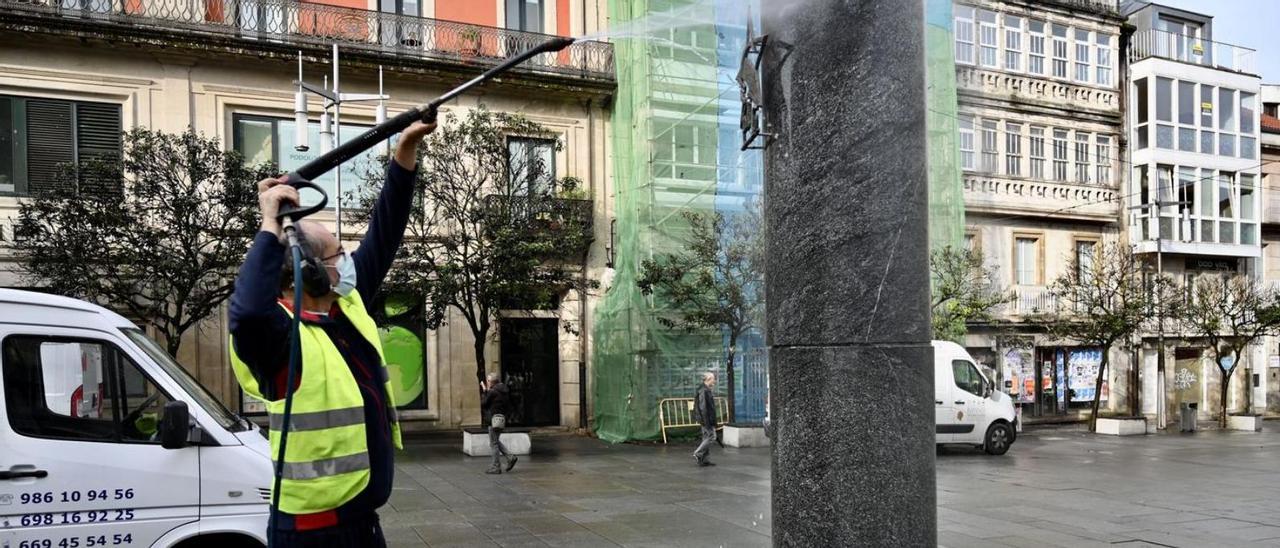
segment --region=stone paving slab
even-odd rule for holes
[[[1122,546],[1229,547],[1280,546],[1280,441],[1280,423],[1270,423],[1263,433],[1204,431],[1191,435],[1165,434],[1119,438],[1093,436],[1072,427],[1025,431],[1007,456],[992,457],[968,448],[941,448],[936,452],[939,543],[947,547],[1060,546]],[[536,437],[532,456],[522,457],[513,474],[483,475],[489,459],[459,456],[456,436],[418,436],[407,439],[407,451],[398,456],[395,492],[381,514],[389,544],[394,547],[455,546],[546,547],[770,546],[770,448],[714,449],[715,468],[694,467],[688,443],[611,445],[589,438],[550,435]]]

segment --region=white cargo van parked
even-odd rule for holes
[[[935,373],[935,420],[937,444],[967,444],[979,447],[993,455],[1004,455],[1016,438],[1017,417],[1011,397],[995,388],[995,383],[984,375],[964,348],[955,343],[944,341],[933,341]]]
[[[108,546],[248,547],[264,545],[272,472],[267,441],[257,427],[228,411],[145,334],[118,314],[78,300],[30,292],[0,289],[0,546],[7,548],[82,548]]]

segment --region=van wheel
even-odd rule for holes
[[[1012,430],[1007,423],[993,423],[989,428],[986,434],[983,448],[985,452],[991,455],[1002,455],[1006,453],[1011,445],[1013,437]]]

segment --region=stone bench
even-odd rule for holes
[[[484,428],[464,428],[462,432],[463,438],[463,452],[469,456],[478,457],[491,455],[490,448],[488,430]],[[501,442],[511,455],[529,455],[531,450],[531,438],[528,429],[518,428],[505,429],[500,437]]]
[[[1096,434],[1122,436],[1143,435],[1147,434],[1147,426],[1145,417],[1099,417],[1096,422]]]
[[[771,445],[771,440],[767,437],[763,426],[754,424],[726,424],[723,428],[723,442],[725,446],[738,448],[755,447],[767,447]]]

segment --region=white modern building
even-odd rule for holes
[[[1263,257],[1259,126],[1261,81],[1255,72],[1255,51],[1228,43],[1229,37],[1214,36],[1211,16],[1146,2],[1127,1],[1121,9],[1134,29],[1129,50],[1129,70],[1126,77],[1129,180],[1124,193],[1129,243],[1137,253],[1149,258],[1178,284],[1191,284],[1197,277],[1239,273],[1260,277]],[[1219,406],[1217,367],[1205,357],[1200,343],[1168,333],[1164,360],[1159,360],[1157,333],[1149,333],[1144,342],[1142,372],[1142,410],[1162,422],[1177,412],[1180,402],[1197,402],[1201,418],[1209,418]],[[1261,351],[1237,370],[1229,405],[1240,410],[1253,363],[1261,366]]]

